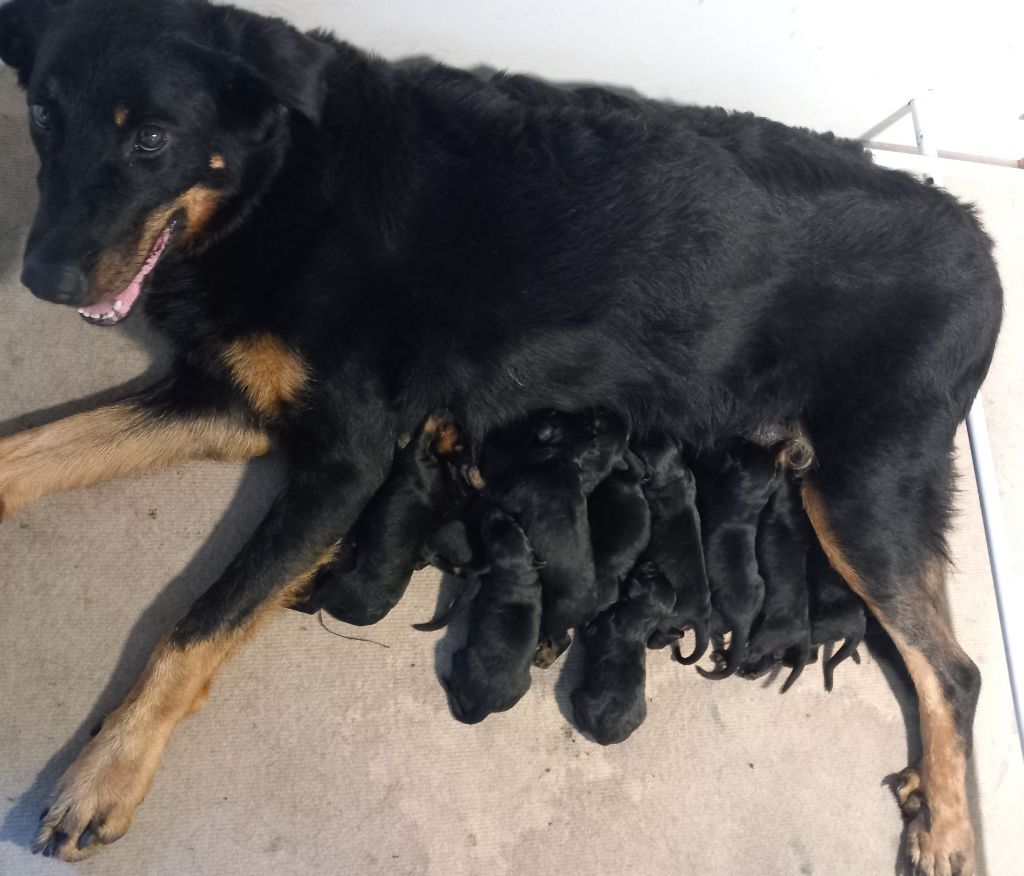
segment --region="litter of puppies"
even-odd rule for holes
[[[836,666],[856,653],[865,635],[866,607],[830,566],[801,504],[800,476],[812,463],[793,445],[737,439],[722,447],[694,450],[663,434],[632,440],[626,424],[609,411],[537,412],[473,443],[448,413],[432,413],[397,447],[393,469],[333,561],[319,572],[300,611],[320,611],[357,626],[378,622],[400,601],[415,570],[431,565],[465,580],[463,590],[433,620],[414,626],[421,630],[440,630],[463,603],[470,603],[468,634],[443,682],[454,717],[468,724],[513,707],[530,689],[531,666],[550,667],[573,641],[584,650],[582,683],[571,695],[578,728],[603,745],[624,741],[642,724],[647,712],[646,652],[671,646],[677,662],[695,665],[710,648],[714,669],[696,668],[706,678],[758,678],[786,666],[791,669],[780,690],[788,691],[824,646],[823,674],[826,689],[832,691]],[[681,643],[689,633],[694,643],[684,657]]]

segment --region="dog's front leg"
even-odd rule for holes
[[[0,439],[0,520],[6,519],[19,508],[47,494],[159,469],[191,459],[244,460],[267,453],[271,447],[267,433],[244,405],[236,389],[209,376],[197,374],[182,364],[168,377],[137,396]]]
[[[292,470],[289,482],[239,556],[156,647],[137,683],[61,778],[33,848],[65,860],[77,860],[124,835],[155,774],[158,761],[178,721],[202,707],[216,671],[251,634],[263,616],[297,598],[316,570],[334,557],[339,541],[383,479],[386,464],[368,455],[361,463],[340,459],[314,469]]]

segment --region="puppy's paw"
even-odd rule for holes
[[[562,653],[569,647],[571,641],[567,635],[564,639],[555,640],[545,639],[541,641],[537,648],[533,662],[534,666],[544,669],[550,668]]]
[[[465,449],[463,436],[453,416],[448,411],[439,411],[430,415],[425,422],[421,434],[421,440],[433,455],[439,457],[448,457],[457,456],[463,453]]]
[[[160,750],[148,740],[129,738],[115,729],[103,728],[85,747],[79,756],[60,779],[52,803],[42,816],[40,830],[32,846],[33,852],[67,861],[78,861],[95,852],[101,845],[111,843],[122,837],[130,826],[134,811],[144,798],[152,780]]]

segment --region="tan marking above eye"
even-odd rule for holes
[[[211,157],[209,163],[209,168],[216,170],[221,170],[225,168],[225,158],[219,153],[214,153]]]
[[[114,114],[114,121],[117,127],[122,128],[126,125],[129,115],[129,111],[124,105],[116,107]]]

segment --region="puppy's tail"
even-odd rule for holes
[[[464,603],[473,599],[478,591],[480,586],[478,577],[474,576],[449,602],[444,608],[429,621],[420,623],[412,624],[413,629],[424,632],[432,632],[447,627],[455,613],[459,610]]]
[[[692,665],[701,659],[706,652],[710,641],[710,636],[709,625],[703,621],[697,621],[692,626],[695,637],[695,641],[692,653],[684,658],[681,654],[681,650],[677,644],[674,648],[674,656],[677,661],[684,665]]]
[[[713,680],[719,680],[730,677],[735,674],[744,660],[748,649],[745,634],[740,640],[735,631],[733,635],[734,640],[725,653],[724,663],[720,663],[714,670],[708,670],[698,666],[696,671],[704,677]]]
[[[780,693],[786,693],[801,675],[809,660],[810,650],[808,647],[801,647],[795,655],[792,669],[786,680],[781,688]]]
[[[853,636],[846,639],[840,649],[827,660],[824,665],[824,675],[826,691],[831,692],[833,689],[835,668],[848,657],[852,657],[857,664],[861,663],[857,649],[863,638],[859,636]]]

